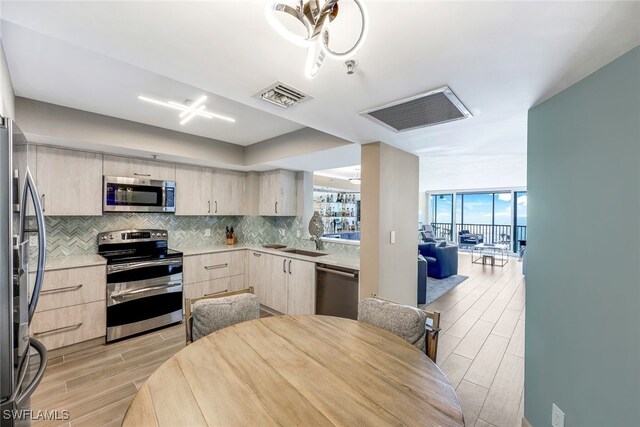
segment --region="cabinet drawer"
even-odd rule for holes
[[[30,334],[42,342],[48,350],[59,348],[106,335],[106,304],[104,300],[90,303],[55,309],[36,313],[30,327]]]
[[[40,295],[36,311],[39,312],[86,303],[105,300],[106,288],[106,268],[103,266],[95,266],[93,267],[79,268],[49,271],[45,271],[43,286]]]
[[[245,288],[245,274],[237,275],[214,280],[187,284],[184,285],[184,297],[190,299],[204,296],[209,294],[226,291],[239,290]]]
[[[184,272],[183,270],[184,283],[193,283],[212,280],[240,274],[244,274],[245,264],[245,251],[230,251],[217,253],[189,256],[184,258]]]

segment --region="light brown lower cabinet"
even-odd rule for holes
[[[241,274],[208,281],[184,284],[183,292],[185,297],[187,299],[200,297],[219,292],[244,289],[245,285],[245,275]]]
[[[315,314],[316,276],[316,263],[292,259],[289,259],[287,269],[288,273],[287,284],[287,314]]]
[[[100,337],[106,335],[106,305],[105,300],[39,312],[35,314],[30,327],[31,335],[42,342],[48,350],[51,350]]]
[[[43,283],[35,315],[30,326],[30,334],[42,342],[48,350],[64,347],[106,335],[106,265],[95,266],[45,271]]]
[[[315,263],[254,251],[250,251],[248,259],[249,271],[248,285],[253,286],[261,304],[285,314],[315,314]]]
[[[58,308],[88,303],[106,299],[106,270],[105,266],[93,266],[88,267],[58,270],[49,271],[45,271],[43,284],[36,310],[36,312],[46,311]]]

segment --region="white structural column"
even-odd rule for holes
[[[417,156],[382,143],[381,142],[363,145],[361,158],[362,168],[361,200],[361,256],[360,297],[365,298],[375,293],[381,297],[412,306],[417,306],[417,283],[418,207],[419,162]]]

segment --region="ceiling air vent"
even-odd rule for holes
[[[391,130],[397,132],[401,132],[467,118],[472,117],[470,113],[448,86],[444,87],[366,111],[360,113]]]
[[[301,102],[311,99],[313,98],[298,90],[291,87],[280,82],[276,82],[255,95],[263,100],[284,108],[288,108],[296,105]]]

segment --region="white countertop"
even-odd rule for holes
[[[325,253],[325,256],[313,257],[302,255],[289,253],[276,249],[265,248],[260,246],[252,246],[240,244],[233,245],[215,244],[199,247],[179,247],[174,249],[183,252],[184,256],[191,256],[212,253],[233,251],[240,250],[248,250],[296,259],[352,269],[359,270],[360,266],[360,257],[342,253],[332,253],[324,251],[311,251]],[[102,265],[106,265],[106,259],[97,254],[95,255],[88,255],[57,257],[48,257],[47,260],[45,270],[49,271]]]
[[[67,256],[63,257],[47,257],[45,269],[47,271],[65,269],[94,266],[106,265],[106,259],[101,256],[96,254],[96,255]]]
[[[173,249],[181,251],[186,256],[200,255],[210,253],[223,252],[237,250],[248,250],[307,261],[358,270],[360,269],[360,257],[342,253],[332,253],[325,251],[316,251],[311,249],[301,248],[301,249],[325,253],[325,256],[314,257],[284,252],[282,250],[266,248],[259,246],[252,246],[240,244],[232,245],[214,244],[209,246],[195,247],[178,247]]]

